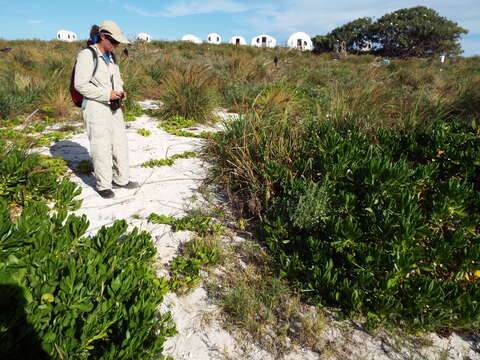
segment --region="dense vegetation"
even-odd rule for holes
[[[427,329],[478,328],[480,319],[479,276],[479,185],[480,147],[479,143],[480,63],[479,58],[449,58],[444,66],[432,59],[396,60],[385,66],[370,55],[348,57],[339,61],[326,54],[320,55],[277,49],[154,42],[150,44],[135,44],[130,50],[130,58],[119,57],[129,97],[127,108],[130,114],[138,111],[134,100],[146,98],[161,100],[166,106],[160,114],[168,124],[191,124],[195,121],[210,121],[209,112],[214,104],[242,114],[241,118],[226,125],[226,132],[210,139],[210,154],[214,160],[217,179],[225,188],[242,216],[254,218],[261,236],[276,259],[281,275],[287,277],[304,296],[318,303],[338,308],[345,314],[363,316],[373,325],[381,321],[409,327]],[[57,122],[79,119],[66,94],[69,74],[80,45],[55,42],[18,41],[0,43],[14,49],[0,57],[0,78],[9,84],[0,90],[2,126],[0,137],[4,142],[13,142],[12,127],[20,125],[27,129],[23,119],[35,109],[41,109],[29,121],[28,127],[53,119]],[[66,249],[79,256],[70,260],[77,263],[84,254],[83,241],[95,249],[97,240],[67,235],[69,230],[57,228],[58,236],[76,239],[71,245],[57,239],[59,252]],[[141,234],[122,236],[122,224],[115,226],[112,246],[136,235],[143,239],[146,263],[151,260],[148,242]],[[48,305],[49,295],[41,293],[37,304]],[[143,289],[147,295],[157,290],[148,282]],[[31,244],[18,250],[33,257]],[[85,344],[81,341],[67,345],[76,351]],[[195,106],[191,106],[191,93],[200,96]],[[42,221],[55,224],[59,221],[44,216]],[[181,132],[180,126],[170,125],[169,131]],[[125,260],[120,245],[118,265]],[[107,346],[100,340],[100,349],[107,351]],[[277,67],[272,60],[276,55],[280,60]],[[145,266],[145,278],[153,279]]]
[[[237,196],[246,200],[246,206],[257,212],[262,221],[263,236],[271,252],[276,256],[282,273],[293,281],[304,294],[321,304],[338,307],[348,314],[364,314],[372,325],[378,320],[391,320],[395,323],[427,329],[452,328],[477,329],[480,323],[480,247],[479,243],[480,203],[480,138],[474,128],[461,122],[434,122],[429,129],[382,129],[374,134],[367,134],[356,126],[338,128],[318,118],[310,118],[294,124],[288,119],[259,118],[252,114],[232,124],[214,147],[223,170]]]
[[[157,279],[152,267],[155,251],[150,235],[134,230],[127,234],[127,223],[118,220],[112,227],[103,228],[94,236],[85,236],[88,219],[67,213],[69,209],[77,209],[81,203],[74,199],[81,189],[67,179],[57,180],[63,165],[37,155],[11,149],[3,150],[0,162],[0,264],[0,353],[2,358],[34,359],[59,358],[95,359],[157,358],[161,354],[164,340],[174,332],[168,314],[159,315],[157,309],[167,289],[165,280]],[[51,207],[58,210],[52,214]]]
[[[308,87],[312,94],[322,93],[325,97],[312,97],[304,106],[305,111],[259,112],[254,109],[229,125],[210,150],[216,157],[218,174],[241,211],[257,216],[263,238],[278,262],[282,274],[292,280],[304,295],[318,303],[340,308],[345,314],[365,316],[370,326],[382,321],[412,328],[433,329],[455,328],[478,329],[480,321],[480,227],[480,163],[479,110],[480,98],[478,71],[457,63],[443,69],[424,61],[407,61],[397,65],[371,69],[370,76],[332,76],[334,86],[316,81],[314,75],[327,70],[322,65],[305,71],[309,76],[310,84],[294,88],[296,93]],[[348,66],[344,64],[331,69],[341,75],[362,69],[362,64]],[[292,97],[289,108],[293,109],[296,101]],[[282,86],[289,91],[293,88],[290,84]]]
[[[360,18],[343,25],[322,36],[317,36],[313,39],[316,52],[332,51],[336,43],[345,42],[346,50],[351,53],[361,52],[365,45],[370,42],[373,46],[369,51],[381,56],[394,57],[426,57],[438,55],[459,55],[462,51],[459,41],[461,36],[468,32],[457,24],[439,15],[435,10],[422,6],[417,7],[401,9],[385,15],[375,21],[370,18]]]

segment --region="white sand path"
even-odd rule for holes
[[[173,165],[150,168],[140,167],[143,162],[153,159],[162,159],[188,151],[199,151],[204,140],[196,138],[179,137],[172,135],[157,127],[158,121],[145,115],[137,118],[137,120],[126,124],[132,180],[140,183],[140,187],[134,190],[122,189],[114,189],[115,197],[111,199],[102,199],[94,189],[95,181],[94,176],[78,173],[72,174],[71,179],[83,189],[79,199],[83,200],[81,208],[74,213],[81,215],[86,214],[90,222],[87,234],[94,234],[103,226],[112,224],[115,220],[126,219],[131,227],[135,226],[150,233],[156,246],[159,269],[159,276],[166,274],[165,266],[177,255],[180,245],[191,238],[192,234],[186,231],[173,233],[169,226],[149,223],[145,218],[153,212],[171,216],[182,216],[192,197],[198,194],[198,188],[206,177],[208,167],[200,158],[177,159]],[[178,297],[172,293],[166,295],[161,311],[171,311],[177,329],[179,334],[167,341],[164,354],[172,356],[176,359],[192,359],[197,360],[220,359],[229,353],[233,358],[244,359],[244,352],[229,333],[222,329],[218,321],[211,321],[207,327],[202,320],[206,311],[215,311],[215,306],[211,304],[204,289],[200,286],[186,296]],[[60,141],[50,147],[42,148],[40,152],[62,158],[69,162],[71,168],[75,169],[80,161],[89,159],[89,142],[85,133],[79,133],[67,140]],[[249,352],[250,359],[270,359],[269,354],[253,347]],[[216,131],[212,128],[201,126],[190,131],[199,133],[204,130]],[[151,136],[143,136],[136,132],[139,128],[151,131]],[[150,107],[150,102],[144,102],[143,107]],[[225,117],[226,113],[219,113]]]

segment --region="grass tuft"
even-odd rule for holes
[[[162,82],[163,89],[163,93],[160,99],[164,104],[160,111],[163,117],[167,119],[176,116],[181,116],[188,119],[192,119],[196,123],[207,123],[215,120],[213,112],[217,102],[215,92],[215,80],[209,73],[209,66],[191,65],[184,69],[175,68],[170,71]]]

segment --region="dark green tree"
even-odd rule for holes
[[[318,35],[311,39],[313,40],[312,41],[314,46],[314,50],[312,50],[316,53],[320,53],[329,52],[333,50],[333,47],[330,38],[326,35]]]
[[[371,36],[371,27],[373,22],[371,18],[367,17],[364,18],[360,18],[350,22],[342,26],[336,28],[330,32],[327,36],[332,44],[336,42],[340,42],[345,41],[347,53],[348,52],[352,53],[357,51],[367,44]]]
[[[334,29],[329,33],[325,35],[319,35],[313,38],[314,47],[314,51],[318,53],[332,51],[337,43],[338,44],[344,41],[346,45],[347,52],[356,52],[366,44],[370,38],[370,28],[372,24],[372,19],[367,17],[365,18],[360,18]]]
[[[401,9],[385,15],[376,21],[370,28],[370,40],[379,46],[379,54],[383,56],[402,57],[428,57],[442,54],[451,55],[459,55],[462,51],[459,41],[462,34],[469,32],[456,23],[441,16],[434,10],[423,6],[418,7]]]

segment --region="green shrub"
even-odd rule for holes
[[[336,128],[314,118],[297,123],[275,119],[245,116],[227,126],[226,133],[216,138],[217,144],[211,149],[216,157],[221,181],[229,185],[229,192],[245,210],[256,213],[263,223],[261,235],[280,265],[282,275],[289,278],[303,293],[319,303],[342,309],[344,314],[364,316],[371,327],[380,321],[418,329],[460,328],[474,330],[480,325],[480,248],[479,244],[480,202],[480,140],[475,129],[461,121],[437,121],[426,129],[399,130],[383,129],[367,134],[353,126]]]
[[[55,202],[55,208],[67,209],[74,210],[80,207],[82,201],[73,199],[82,192],[79,187],[67,179],[56,180],[61,171],[58,167],[58,162],[46,161],[43,156],[12,148],[2,148],[0,162],[0,198],[6,200],[7,202],[17,204],[22,206],[31,201],[47,200]]]
[[[81,202],[73,198],[81,192],[78,186],[66,179],[57,179],[63,172],[65,164],[63,160],[32,154],[14,148],[2,149],[0,169],[0,353],[4,358],[61,359],[69,358],[82,359],[118,359],[137,358],[146,359],[161,358],[164,340],[175,332],[168,313],[159,316],[157,308],[169,286],[166,280],[156,277],[152,264],[155,259],[155,248],[149,234],[135,229],[128,234],[126,221],[117,221],[110,227],[104,227],[93,237],[84,236],[89,224],[85,216],[80,217],[67,213],[71,209],[77,209]],[[53,207],[48,205],[46,201],[53,201]]]
[[[163,344],[166,338],[174,333],[169,313],[159,316],[157,308],[168,288],[166,281],[157,278],[151,265],[154,261],[155,249],[150,236],[146,232],[139,233],[136,228],[128,234],[126,221],[118,221],[111,227],[103,227],[94,237],[85,237],[84,233],[89,226],[85,216],[68,215],[64,210],[50,216],[48,207],[41,203],[29,203],[15,224],[10,221],[9,212],[4,199],[0,201],[0,288],[0,353],[8,359],[24,355],[31,358],[46,358],[63,359],[67,358],[84,359],[90,358],[101,359],[146,359],[161,358]],[[36,346],[31,345],[35,343],[34,336],[38,337]]]
[[[157,126],[157,127],[162,129],[171,134],[177,136],[189,137],[200,138],[212,138],[214,135],[214,133],[209,131],[203,131],[198,134],[182,129],[185,128],[190,127],[195,124],[195,119],[191,118],[186,118],[180,115],[176,115],[167,119],[163,119]],[[162,115],[157,112],[154,112],[153,115],[157,116]]]
[[[213,111],[217,102],[216,100],[214,79],[209,75],[209,66],[201,66],[191,65],[184,70],[180,70],[175,68],[170,71],[162,82],[164,90],[160,100],[164,103],[160,111],[163,117],[168,118],[179,115],[185,118],[192,119],[198,123],[205,123],[214,120]]]
[[[183,292],[185,289],[194,288],[201,279],[200,274],[200,270],[206,266],[211,266],[223,262],[224,258],[224,251],[221,242],[218,237],[210,236],[203,237],[195,237],[187,243],[182,249],[182,254],[174,258],[170,264],[170,285],[171,289],[177,292]]]

